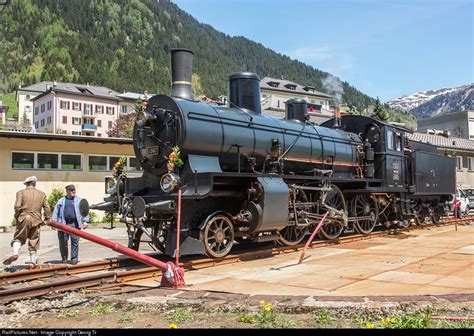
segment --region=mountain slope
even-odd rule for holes
[[[467,110],[474,110],[474,84],[471,84],[453,88],[443,88],[441,89],[418,92],[411,95],[389,100],[387,103],[392,109],[410,112],[418,118],[424,118],[437,116]]]
[[[118,91],[122,90],[141,92],[145,89],[151,92],[169,93],[170,83],[170,69],[169,52],[172,47],[187,47],[195,52],[194,71],[198,76],[205,94],[213,98],[226,93],[226,83],[228,75],[237,71],[251,71],[263,76],[279,77],[313,86],[318,90],[332,94],[323,84],[323,80],[331,75],[275,52],[243,37],[231,37],[199,22],[172,3],[163,3],[156,0],[13,0],[1,14],[0,37],[0,92],[11,91],[20,84],[27,85],[44,80],[70,81],[108,86]],[[341,82],[343,89],[342,102],[355,107],[360,111],[368,105],[374,103],[374,99],[360,92],[346,82]]]

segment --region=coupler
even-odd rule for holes
[[[102,238],[89,233],[49,219],[45,224],[62,231],[81,237],[98,244],[104,246],[150,266],[160,268],[163,272],[161,280],[161,286],[177,288],[185,285],[184,278],[184,269],[171,262],[166,263],[143,254],[132,249],[111,241]]]

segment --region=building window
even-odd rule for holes
[[[65,101],[61,100],[60,103],[60,108],[63,109],[69,109],[70,107],[70,103],[69,101]]]
[[[58,154],[50,154],[38,153],[37,156],[37,169],[58,169]]]
[[[35,122],[35,128],[38,129],[39,127],[39,122]]]
[[[110,130],[113,126],[113,122],[112,121],[108,121],[108,127]]]
[[[96,113],[98,114],[102,114],[103,112],[103,106],[100,105],[96,105],[95,110]]]
[[[458,170],[462,170],[463,166],[462,163],[463,159],[462,161],[462,156],[457,156],[457,168]]]
[[[72,135],[81,135],[81,132],[79,131],[72,131]]]
[[[25,100],[28,101],[30,100],[30,95],[25,95]]]
[[[67,124],[67,116],[63,116],[62,118],[62,122],[63,124]]]
[[[474,158],[472,157],[468,157],[468,169],[469,171],[473,171],[474,169]]]
[[[84,114],[86,115],[90,115],[94,114],[92,112],[92,104],[84,104]]]
[[[47,124],[51,124],[52,120],[52,117],[50,116],[48,117],[47,118]]]
[[[89,156],[89,170],[92,171],[107,171],[107,159],[109,159],[105,156]]]
[[[12,169],[37,169],[70,170],[82,170],[82,156],[78,154],[51,153],[29,152],[12,152]]]
[[[41,122],[41,126],[42,128],[45,124],[45,119],[42,119]]]
[[[115,108],[113,107],[108,106],[106,110],[106,113],[110,115],[114,115],[115,111],[114,112]]]
[[[33,169],[34,167],[34,153],[30,153],[12,152],[12,169]]]
[[[52,104],[51,100],[50,102],[49,100],[47,103],[47,109],[50,110],[51,110]]]
[[[39,113],[39,107],[35,107],[35,115],[38,115]]]
[[[45,104],[42,104],[41,107],[41,113],[45,112]]]
[[[102,134],[101,133],[97,133],[97,137],[102,137]]]
[[[97,125],[98,127],[102,127],[102,120],[97,120]]]
[[[113,170],[114,165],[119,161],[120,157],[111,156],[110,158],[109,156],[109,169],[110,171]]]
[[[81,155],[66,154],[62,154],[61,157],[61,169],[68,170],[80,170],[82,169],[81,160]]]
[[[73,105],[73,110],[76,111],[81,111],[81,103],[74,102]]]
[[[280,106],[280,100],[277,100],[277,108],[281,107]]]
[[[26,113],[30,113],[31,111],[31,107],[29,106],[25,106],[24,111]]]
[[[79,118],[73,117],[72,120],[72,124],[75,125],[81,125],[81,118]]]
[[[122,105],[121,108],[121,113],[127,114],[128,113],[128,109],[126,105]]]

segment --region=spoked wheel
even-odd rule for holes
[[[322,225],[318,233],[321,238],[331,240],[336,239],[343,233],[344,227],[341,223],[337,221],[333,221],[329,222],[325,221]],[[340,189],[335,185],[331,185],[331,189],[327,195],[325,204],[333,208],[346,212],[346,206],[344,198],[342,193]],[[323,207],[321,210],[322,213],[325,213],[327,209]]]
[[[308,219],[302,218],[298,218],[294,210],[299,211],[298,203],[307,202],[309,201],[304,191],[298,188],[295,193],[295,200],[290,202],[289,207],[289,213],[290,217],[289,226],[280,231],[281,238],[277,242],[281,245],[293,246],[298,244],[302,242],[306,234],[307,226],[299,226],[302,224],[307,224]],[[297,218],[297,220],[300,225],[296,225],[295,218]]]
[[[234,238],[234,231],[232,221],[228,217],[221,213],[218,213],[207,218],[203,229],[201,232],[201,239],[204,244],[206,254],[210,257],[218,258],[226,256],[229,253],[233,246]]]
[[[434,214],[436,215],[432,215],[431,218],[432,222],[436,224],[437,224],[441,223],[442,219],[441,221],[441,215]]]
[[[356,231],[362,234],[368,234],[373,231],[378,219],[378,207],[375,199],[371,196],[364,194],[355,197],[352,201],[352,215],[356,217],[365,217],[370,216],[370,219],[359,220],[354,223],[354,227]]]
[[[430,216],[429,215],[429,211],[428,208],[424,207],[423,206],[416,217],[415,215],[415,221],[417,225],[424,225],[426,222],[426,217]]]

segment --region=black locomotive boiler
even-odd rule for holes
[[[310,123],[305,100],[292,99],[286,103],[286,114],[283,120],[261,114],[259,78],[255,73],[232,73],[228,83],[228,107],[194,101],[191,84],[193,52],[185,49],[173,49],[172,54],[172,87],[170,95],[158,95],[149,99],[147,109],[138,114],[133,135],[134,152],[144,172],[141,177],[118,176],[114,191],[93,208],[118,213],[128,229],[129,246],[138,250],[141,241],[147,242],[169,255],[174,255],[176,247],[177,207],[178,189],[182,194],[180,254],[206,254],[212,257],[224,257],[236,243],[273,241],[286,245],[299,244],[325,214],[329,213],[319,232],[321,239],[337,239],[343,232],[355,230],[367,235],[375,226],[385,224],[405,226],[414,221],[421,225],[428,216],[437,222],[446,212],[446,204],[454,190],[455,158],[437,155],[435,146],[409,141],[406,135],[409,131],[363,116],[350,115],[328,121],[321,125]],[[169,165],[172,150],[179,149],[183,166]]]

